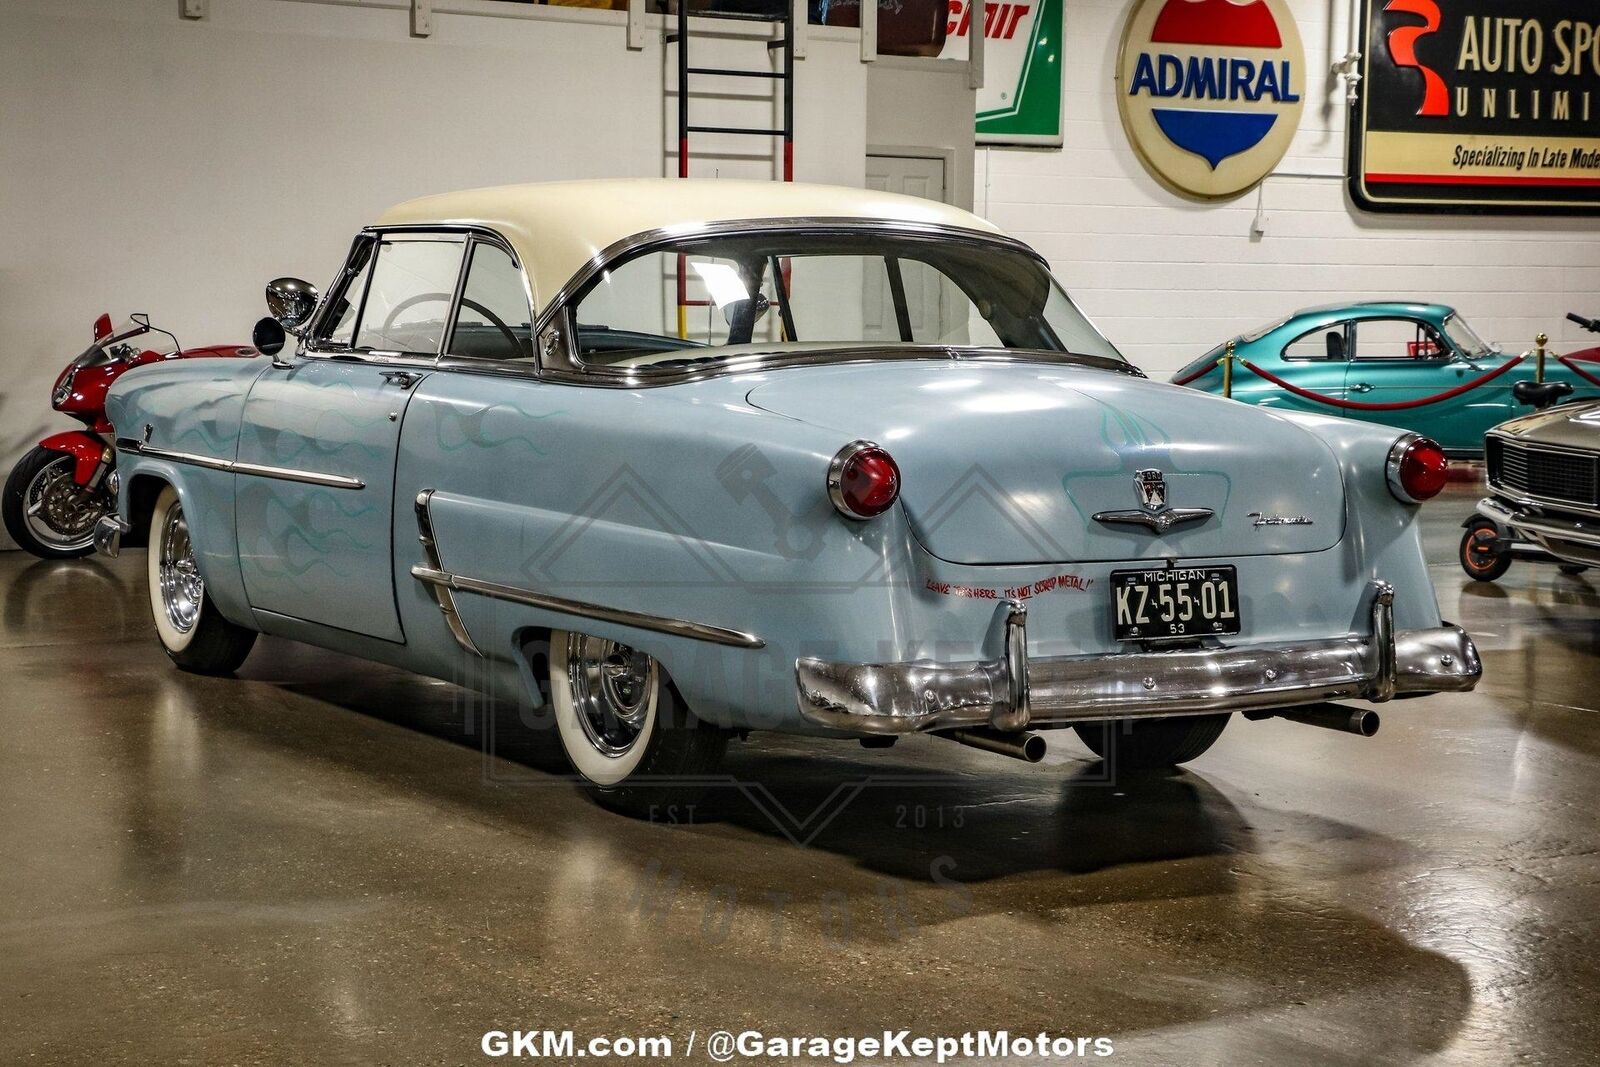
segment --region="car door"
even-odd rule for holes
[[[240,444],[236,491],[242,576],[252,608],[394,642],[404,638],[395,600],[392,543],[396,461],[401,427],[412,391],[435,365],[460,277],[465,239],[461,234],[398,232],[363,234],[321,308],[300,354],[286,366],[273,365],[256,380],[247,399]]]
[[[1344,399],[1348,349],[1349,323],[1341,320],[1324,324],[1298,335],[1284,346],[1281,352],[1282,367],[1268,367],[1296,386],[1333,399]],[[1328,413],[1336,410],[1320,402],[1297,396],[1246,373],[1235,372],[1235,390],[1243,383],[1246,389],[1255,389],[1274,400],[1270,406]]]
[[[1429,324],[1409,317],[1362,319],[1351,324],[1351,357],[1346,370],[1346,393],[1349,400],[1385,404],[1409,404],[1443,394],[1487,372],[1492,366],[1461,359],[1447,340]],[[1409,407],[1346,411],[1350,417],[1411,429],[1437,439],[1448,451],[1479,450],[1484,431],[1504,418],[1504,395],[1497,382],[1450,399]]]

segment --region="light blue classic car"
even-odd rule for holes
[[[1484,341],[1455,309],[1440,304],[1384,301],[1310,307],[1235,338],[1235,357],[1325,400],[1303,396],[1237,363],[1232,378],[1233,399],[1276,409],[1314,411],[1411,429],[1439,442],[1451,456],[1481,457],[1485,432],[1497,424],[1532,410],[1538,397],[1516,396],[1519,383],[1526,390],[1536,376],[1534,357],[1520,358]],[[1226,345],[1220,345],[1174,374],[1173,381],[1215,394],[1223,392],[1223,370],[1217,365]],[[1546,363],[1546,382],[1563,383],[1561,397],[1600,396],[1592,382],[1551,356]]]
[[[1470,637],[1441,620],[1417,533],[1417,503],[1442,485],[1443,455],[1417,436],[1332,418],[1265,412],[1145,379],[1078,312],[1037,254],[970,214],[922,200],[857,190],[764,183],[641,181],[514,186],[404,203],[359,235],[326,293],[289,278],[269,286],[269,305],[300,344],[291,356],[270,319],[257,332],[268,359],[174,363],[128,376],[110,396],[122,479],[117,511],[97,532],[104,552],[147,539],[152,615],[165,651],[184,669],[222,674],[240,666],[258,632],[300,640],[451,680],[467,679],[547,712],[575,769],[604,802],[634,813],[705,781],[732,735],[760,728],[880,744],[918,730],[1030,760],[1042,752],[1038,729],[1073,726],[1092,750],[1123,768],[1176,765],[1204,752],[1236,711],[1371,733],[1374,701],[1472,689],[1481,669]]]

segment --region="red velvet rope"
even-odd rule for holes
[[[1386,411],[1410,409],[1438,403],[1458,396],[1501,376],[1524,361],[1526,356],[1517,356],[1506,364],[1478,378],[1438,394],[1412,401],[1375,402],[1365,402],[1337,399],[1299,387],[1242,359],[1238,361],[1242,366],[1266,380],[1294,394],[1316,402],[1339,408],[1369,411]]]
[[[1595,385],[1600,387],[1600,378],[1595,377],[1576,365],[1579,362],[1600,363],[1600,357],[1557,356],[1558,361],[1565,365],[1576,374]]]

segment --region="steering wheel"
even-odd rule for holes
[[[521,358],[527,354],[519,336],[493,312],[476,300],[463,295],[461,299],[462,306],[469,308],[480,314],[504,336]],[[430,292],[415,295],[403,300],[392,308],[380,329],[383,334],[387,336],[396,319],[405,311],[417,304],[432,300],[439,300],[448,305],[453,298],[453,294],[447,293]]]

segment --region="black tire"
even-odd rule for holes
[[[1465,530],[1459,547],[1458,560],[1467,575],[1477,581],[1492,582],[1504,575],[1511,565],[1512,559],[1510,552],[1495,551],[1488,543],[1499,537],[1498,529],[1492,521],[1480,518],[1474,520]]]
[[[171,485],[163,488],[153,509],[150,526],[147,577],[153,622],[164,651],[179,669],[198,674],[223,675],[234,673],[243,663],[252,649],[258,633],[226,620],[204,593],[204,582],[195,570],[195,581],[186,588],[183,609],[172,608],[174,598],[163,578],[164,566],[170,577],[173,560],[168,557],[168,524],[183,525],[181,548],[175,548],[174,555],[185,556],[190,567],[194,566],[179,498]]]
[[[75,462],[71,455],[34,446],[13,468],[0,495],[0,512],[6,531],[19,547],[39,558],[56,560],[83,558],[93,552],[93,523],[88,524],[86,534],[75,537],[63,533],[61,542],[54,544],[42,539],[27,520],[26,511],[28,490],[39,477],[54,465],[61,464],[70,469]]]
[[[1558,568],[1560,573],[1570,576],[1575,576],[1583,573],[1590,568],[1586,565],[1566,563],[1561,563]]]
[[[570,766],[584,779],[586,791],[601,807],[640,819],[667,818],[670,810],[695,803],[703,794],[726,749],[731,732],[697,719],[658,663],[650,657],[623,646],[574,633],[556,631],[551,634],[548,683],[560,740]],[[623,654],[637,664],[635,706],[646,707],[635,727],[613,719],[585,723],[584,709],[596,706],[580,692],[583,662],[606,661]],[[595,731],[606,722],[618,731],[618,737],[598,738]],[[632,740],[621,741],[631,730]]]
[[[1211,715],[1174,717],[1138,720],[1112,720],[1074,724],[1074,729],[1081,741],[1097,756],[1111,764],[1115,771],[1132,771],[1174,767],[1193,760],[1209,749],[1222,734],[1231,717],[1231,712]]]

